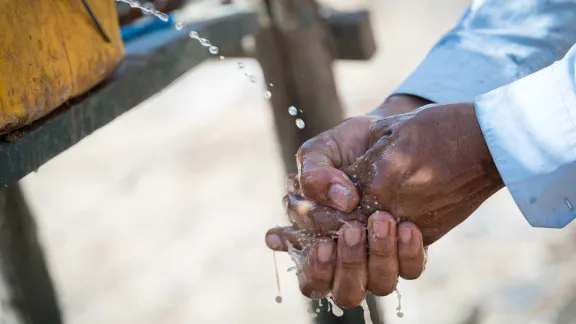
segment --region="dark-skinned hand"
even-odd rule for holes
[[[375,210],[387,211],[402,221],[414,222],[422,232],[425,246],[430,245],[467,218],[490,196],[504,186],[487,147],[472,104],[460,104],[428,106],[409,113],[376,120],[370,126],[370,137],[366,145],[365,154],[358,156],[352,164],[342,164],[342,146],[330,144],[327,138],[323,146],[316,138],[304,144],[299,153],[300,169],[299,184],[305,197],[323,204],[329,204],[344,212],[352,212],[345,221],[353,220],[362,221]],[[339,229],[335,220],[322,213],[309,215],[308,226],[318,233],[326,233]]]
[[[283,200],[293,226],[271,229],[267,234],[267,245],[274,250],[286,251],[288,241],[296,248],[301,248],[302,244],[310,246],[303,265],[298,275],[301,290],[307,297],[318,298],[323,297],[331,292],[337,304],[344,307],[353,307],[359,304],[365,296],[367,290],[378,296],[384,296],[394,291],[399,275],[407,279],[414,279],[420,276],[424,268],[425,260],[425,251],[422,246],[422,235],[418,228],[409,222],[404,222],[398,226],[395,218],[386,212],[374,213],[368,221],[368,215],[357,209],[347,213],[318,204],[305,198],[300,189],[300,181],[293,175],[288,178],[289,193]],[[372,134],[371,129],[374,122],[388,116],[409,112],[430,102],[414,97],[408,96],[394,96],[385,101],[382,107],[367,116],[352,118],[309,141],[303,147],[308,146],[322,148],[322,144],[328,144],[328,149],[336,147],[338,158],[328,163],[334,169],[350,166],[355,160],[366,152]],[[331,190],[330,194],[335,200],[324,202],[331,206],[346,210],[339,205],[338,190]],[[301,171],[303,163],[302,157],[310,157],[299,153],[299,165]],[[336,236],[345,237],[336,242],[331,238]],[[366,255],[366,243],[371,251]],[[341,179],[340,173],[335,176]],[[342,220],[347,220],[343,226]]]

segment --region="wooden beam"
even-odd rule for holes
[[[326,21],[328,32],[331,38],[331,45],[334,49],[334,58],[340,60],[368,60],[373,57],[377,49],[372,27],[370,15],[369,11],[365,10],[348,12],[335,12],[331,13],[326,16]],[[243,48],[240,42],[233,49],[224,53],[225,57],[257,57],[252,48]]]

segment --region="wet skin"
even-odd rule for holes
[[[471,103],[430,107],[386,118],[386,108],[382,114],[353,118],[305,143],[298,152],[299,176],[289,178],[289,193],[284,200],[293,227],[269,230],[266,243],[273,249],[284,250],[286,241],[296,242],[297,229],[313,235],[308,238],[312,246],[305,265],[299,276],[301,290],[306,296],[317,297],[331,292],[337,303],[345,307],[356,306],[361,302],[367,289],[377,295],[386,295],[395,288],[398,275],[411,279],[417,278],[423,270],[425,259],[424,246],[431,244],[463,221],[484,201],[504,185],[488,152]],[[410,109],[410,98],[396,98],[401,104],[387,101],[391,111],[405,109],[411,111],[424,103],[415,101]],[[327,237],[339,233],[337,242]],[[366,243],[371,253],[366,255]]]

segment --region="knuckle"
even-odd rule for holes
[[[354,255],[350,256],[343,258],[339,258],[339,268],[346,271],[358,271],[363,269],[366,268],[366,259],[362,256]]]
[[[389,240],[387,240],[383,242],[376,242],[370,245],[370,256],[373,257],[384,259],[396,259],[397,257],[397,252],[393,243],[394,242],[389,242]]]

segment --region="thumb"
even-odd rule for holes
[[[342,161],[340,147],[328,131],[321,134],[303,144],[297,154],[297,161],[298,165],[300,186],[303,193],[307,198],[314,200],[320,204],[334,208],[343,212],[351,212],[358,205],[359,199],[359,194],[354,184],[346,174],[339,169],[342,165]]]

